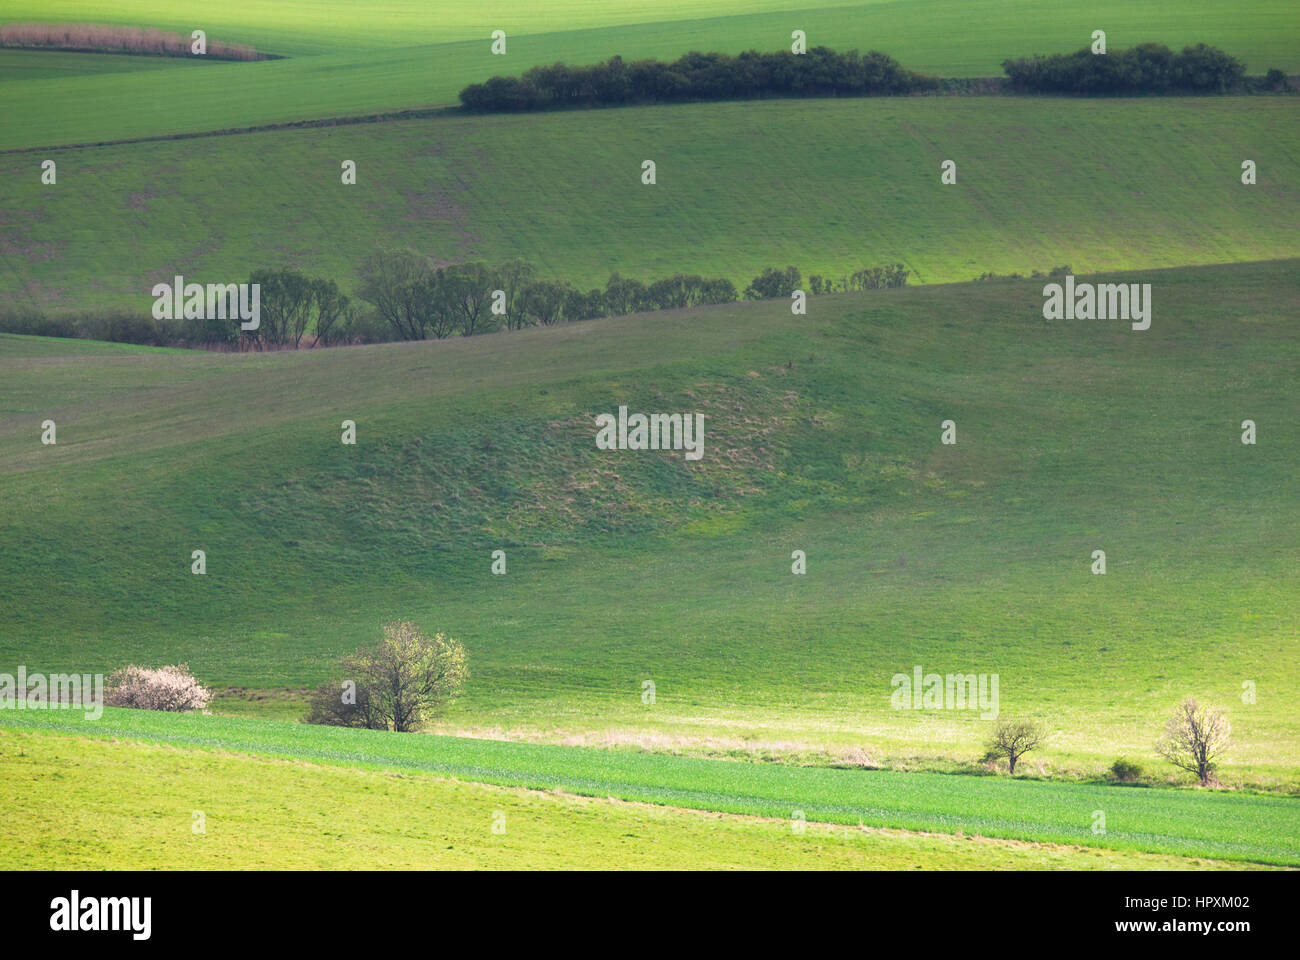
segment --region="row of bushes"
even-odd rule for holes
[[[139,313],[117,310],[48,316],[36,308],[17,307],[0,310],[0,333],[107,341],[157,346],[164,346],[182,338],[180,323],[165,323],[154,321],[147,312]]]
[[[518,259],[494,266],[479,262],[434,269],[426,260],[408,251],[384,251],[374,255],[361,264],[358,297],[370,304],[398,339],[442,338],[456,334],[469,335],[499,328],[514,329],[645,312],[734,302],[740,298],[734,284],[726,278],[709,278],[679,273],[647,284],[614,272],[603,287],[584,291],[567,282],[536,279],[536,266]],[[837,280],[817,274],[810,277],[807,292],[816,295],[845,290],[862,290],[904,286],[909,272],[899,265],[866,268]],[[792,266],[784,268],[767,267],[749,283],[742,296],[751,300],[787,297],[803,287],[801,271]],[[492,312],[493,301],[498,302],[502,313]]]
[[[0,312],[0,332],[165,346],[199,346],[216,349],[261,350],[442,338],[654,311],[735,302],[743,296],[729,279],[679,273],[648,283],[613,272],[603,288],[583,290],[565,281],[539,279],[536,265],[517,258],[498,265],[472,262],[437,268],[410,250],[379,251],[360,264],[357,302],[342,294],[335,282],[290,269],[254,271],[248,281],[260,285],[260,326],[243,332],[237,320],[212,318],[156,319],[148,314],[119,311],[51,317],[31,308]],[[766,267],[743,291],[744,300],[784,298],[801,289],[812,295],[905,286],[909,273],[901,264],[865,268],[839,278],[813,273],[806,284],[798,267]]]
[[[748,51],[738,55],[691,52],[670,63],[648,58],[628,63],[617,56],[591,66],[570,66],[563,63],[534,67],[518,77],[497,76],[465,87],[459,95],[463,108],[476,111],[523,111],[569,107],[769,97],[895,95],[944,90],[951,92],[988,92],[987,80],[951,81],[910,71],[884,53],[839,53],[821,45],[804,53]],[[1086,94],[1220,93],[1240,86],[1245,77],[1245,64],[1221,50],[1200,43],[1176,53],[1160,43],[1146,43],[1127,50],[1095,55],[1087,47],[1074,53],[1005,60],[1006,85],[1015,92]],[[1287,89],[1287,79],[1281,70],[1270,70],[1260,89]]]
[[[350,342],[356,338],[365,321],[334,281],[311,277],[291,269],[254,271],[248,282],[260,284],[260,324],[256,331],[242,331],[237,320],[204,317],[168,319],[156,318],[149,313],[118,309],[49,316],[34,308],[17,308],[0,311],[0,332],[18,334],[83,339],[154,346],[200,346],[212,348],[257,350],[301,347],[304,341],[311,346]]]
[[[678,274],[648,284],[613,273],[605,287],[584,291],[567,282],[538,279],[536,266],[519,258],[495,265],[474,261],[435,269],[426,258],[405,250],[385,250],[371,255],[359,267],[358,295],[393,334],[390,339],[441,339],[458,333],[466,336],[502,328],[510,329],[592,319],[603,316],[731,302],[737,299],[736,287],[727,279]]]
[[[805,292],[814,296],[840,292],[903,287],[911,273],[900,264],[865,268],[848,275],[835,278],[820,274],[809,274]],[[805,288],[800,271],[795,267],[789,266],[783,269],[768,267],[748,285],[745,291],[745,299],[768,299],[791,296],[794,291]]]
[[[1027,277],[1021,273],[1000,274],[990,271],[981,274],[974,279],[978,282],[988,281],[1062,278],[1074,272],[1069,264],[1055,267],[1045,273],[1040,270],[1035,270]]]
[[[459,96],[464,108],[480,111],[516,111],[565,107],[785,96],[857,96],[875,94],[897,95],[938,88],[938,79],[907,70],[886,54],[874,51],[862,56],[855,50],[842,54],[821,46],[796,55],[788,50],[768,53],[751,50],[736,56],[715,52],[691,52],[670,63],[648,58],[628,63],[618,56],[591,66],[570,66],[560,63],[532,68],[519,77],[496,77],[464,87]]]
[[[1003,61],[1003,68],[1015,92],[1081,94],[1119,94],[1222,93],[1236,86],[1245,76],[1245,64],[1221,50],[1202,44],[1186,47],[1178,54],[1161,44],[1147,43],[1126,50],[1094,55],[1087,47],[1072,53]]]

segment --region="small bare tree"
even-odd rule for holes
[[[1018,760],[1026,753],[1038,747],[1047,736],[1047,729],[1035,721],[1024,719],[1020,720],[1000,719],[996,723],[987,745],[985,760],[1006,757],[1009,767],[1009,772],[1013,775]]]
[[[1196,775],[1201,785],[1208,785],[1212,780],[1217,760],[1229,745],[1230,725],[1225,711],[1219,708],[1202,707],[1194,697],[1187,696],[1167,723],[1164,736],[1155,746],[1159,755],[1173,764]]]
[[[468,675],[465,650],[462,643],[438,633],[430,638],[409,621],[399,621],[384,625],[382,640],[376,645],[340,659],[345,681],[322,685],[312,696],[308,722],[335,725],[407,732],[419,729],[436,709],[457,693]]]

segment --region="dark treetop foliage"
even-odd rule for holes
[[[769,97],[894,95],[938,88],[938,80],[903,68],[891,56],[875,51],[862,55],[855,50],[841,54],[822,46],[797,55],[789,51],[770,52],[748,51],[738,55],[691,52],[670,63],[648,58],[628,63],[618,56],[592,66],[569,66],[562,63],[531,68],[520,77],[497,77],[465,87],[459,95],[464,108],[481,111],[511,111],[695,100],[712,100]]]
[[[465,87],[459,94],[463,108],[478,111],[519,111],[630,104],[777,97],[822,97],[908,94],[936,90],[950,82],[909,70],[879,51],[840,53],[820,45],[804,53],[748,51],[739,55],[691,52],[670,63],[648,58],[628,63],[618,56],[590,66],[551,65],[534,67],[517,77],[498,76]],[[1176,53],[1162,44],[1146,43],[1127,50],[1095,55],[1087,48],[1074,53],[1005,60],[1003,67],[1012,91],[1068,94],[1219,93],[1236,87],[1244,79],[1245,64],[1220,50],[1200,43]],[[1286,85],[1275,78],[1270,84],[1280,90]]]
[[[1094,55],[1087,47],[1073,53],[1004,61],[1003,67],[1014,91],[1020,92],[1084,94],[1189,93],[1218,93],[1227,91],[1242,80],[1246,69],[1243,63],[1222,51],[1204,44],[1186,47],[1178,54],[1161,44],[1147,43],[1122,51]]]

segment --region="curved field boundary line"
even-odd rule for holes
[[[82,149],[150,142],[159,142],[231,136],[284,130],[353,125],[425,118],[463,112],[457,105],[405,110],[398,112],[292,121],[241,128],[230,128],[218,130],[52,145],[2,149],[0,155],[44,151]]]

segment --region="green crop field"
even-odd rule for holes
[[[195,278],[243,279],[257,267],[291,265],[333,278],[350,291],[361,259],[388,245],[407,245],[441,262],[524,256],[549,276],[600,286],[614,270],[649,281],[678,271],[727,276],[741,289],[765,266],[789,264],[836,277],[873,264],[902,262],[919,282],[945,282],[1069,265],[1079,272],[1277,258],[1300,250],[1300,131],[1290,99],[1254,97],[1209,100],[1022,101],[1009,98],[733,103],[488,118],[444,118],[52,152],[60,173],[57,185],[41,185],[35,155],[0,156],[0,176],[16,186],[7,210],[0,295],[52,311],[107,305],[147,311],[151,287],[181,269]],[[957,186],[940,184],[940,164],[959,157]],[[640,184],[641,160],[657,157],[657,184]],[[1240,184],[1242,158],[1257,162],[1257,185]],[[357,162],[358,184],[340,183],[341,161]]]
[[[188,869],[608,869],[617,864],[630,869],[1046,869],[1093,870],[1244,869],[1258,866],[1247,861],[1192,859],[1100,847],[1071,846],[810,823],[803,834],[793,833],[789,819],[764,819],[616,802],[348,766],[344,768],[127,741],[109,742],[0,728],[0,866],[5,869],[42,869],[52,861],[75,869],[172,868],[182,860]],[[126,766],[138,773],[129,795],[120,788]],[[203,833],[194,833],[196,811],[203,815]],[[78,785],[75,793],[58,788],[71,779]]]
[[[1174,46],[1208,40],[1246,61],[1253,74],[1274,67],[1300,72],[1300,38],[1290,0],[1204,0],[1134,4],[1117,0],[1081,6],[1071,0],[1041,0],[1027,18],[1022,6],[1002,0],[903,0],[854,4],[821,0],[802,10],[783,0],[679,0],[651,5],[625,0],[608,3],[521,3],[516,0],[458,5],[392,2],[377,6],[361,2],[266,4],[246,0],[196,14],[178,1],[146,0],[123,4],[10,0],[3,14],[6,22],[70,21],[158,27],[185,34],[201,27],[211,39],[249,44],[287,59],[254,63],[219,63],[177,79],[167,71],[37,79],[0,84],[0,150],[192,132],[453,104],[461,87],[499,73],[517,74],[537,63],[593,62],[617,53],[628,58],[673,57],[692,49],[730,51],[788,48],[793,29],[805,29],[810,45],[883,50],[913,69],[949,76],[994,76],[1005,58],[1076,50],[1089,44],[1092,31],[1102,27],[1116,49],[1152,40]],[[490,54],[491,33],[498,28],[507,32],[507,54]]]
[[[46,711],[14,712],[4,721],[10,726],[197,747],[366,768],[428,772],[489,783],[559,790],[574,794],[741,814],[838,824],[938,832],[960,827],[975,835],[1127,850],[1300,866],[1300,805],[1291,799],[1215,792],[1156,791],[936,774],[792,767],[446,737],[390,736],[381,731],[351,730],[272,721],[161,714],[110,709],[100,721],[75,720],[77,714]],[[1106,831],[1093,831],[1095,810],[1105,811]]]
[[[647,282],[679,272],[747,283],[769,265],[838,277],[866,267],[902,263],[906,287],[811,297],[803,316],[784,297],[422,342],[226,353],[0,333],[0,691],[15,671],[106,674],[128,664],[187,664],[216,695],[206,715],[110,709],[97,721],[0,699],[0,869],[354,868],[1227,869],[1300,868],[1300,722],[1294,708],[1300,589],[1300,137],[1294,88],[1233,82],[1224,96],[943,95],[680,103],[525,114],[466,114],[454,106],[463,85],[542,64],[788,48],[796,29],[814,46],[885,51],[906,67],[950,78],[999,76],[1003,59],[1081,49],[1102,28],[1110,48],[1208,43],[1244,60],[1249,74],[1300,73],[1300,16],[1292,0],[1035,0],[729,0],[485,2],[5,0],[0,21],[150,27],[253,47],[276,58],[253,63],[63,50],[0,49],[0,322],[148,313],[159,281],[241,282],[256,270],[291,267],[333,281],[365,311],[358,265],[380,249],[410,249],[434,265],[525,258],[543,279],[600,287],[613,272]],[[464,641],[470,678],[421,735],[306,725],[309,693],[398,618]],[[1080,282],[1150,284],[1151,320],[1044,320],[1044,279],[1006,278],[1067,266]],[[1155,743],[1186,696],[1226,710],[1232,738],[1208,787],[1159,757]],[[704,456],[598,449],[595,417],[619,410],[704,415]],[[905,709],[890,695],[913,672],[996,678],[994,708]],[[1040,720],[1048,735],[1010,774],[985,754],[996,716]],[[1133,784],[1111,782],[1119,758],[1138,765]]]
[[[166,70],[178,67],[192,69],[210,66],[199,58],[184,59],[154,56],[11,49],[0,49],[0,85],[7,85],[16,81],[139,71]]]

